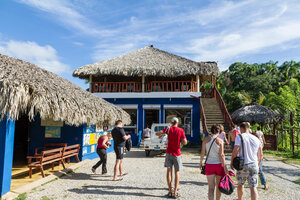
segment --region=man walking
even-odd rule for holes
[[[117,176],[118,170],[121,177],[126,175],[128,174],[123,172],[122,163],[124,151],[125,143],[126,140],[130,139],[131,136],[129,135],[125,135],[125,131],[124,131],[122,122],[123,121],[119,120],[115,122],[116,127],[111,131],[114,142],[114,149],[116,156],[116,161],[114,169],[114,175],[113,180],[115,181],[119,181],[123,179],[121,178],[118,179]]]
[[[180,174],[179,173],[182,168],[182,160],[180,146],[181,143],[185,145],[187,144],[187,140],[185,135],[184,130],[178,127],[179,123],[179,122],[178,118],[174,117],[171,121],[172,126],[165,129],[161,131],[156,133],[157,136],[162,136],[163,134],[167,134],[168,136],[168,145],[166,151],[165,167],[167,168],[167,182],[169,190],[168,197],[172,197],[177,198],[178,196],[178,192],[179,178]],[[174,165],[175,171],[175,183],[174,192],[173,194],[172,187],[172,169]]]
[[[247,122],[243,122],[240,126],[241,134],[236,137],[234,149],[232,153],[231,162],[231,167],[233,170],[233,159],[238,155],[244,159],[244,165],[243,169],[237,172],[238,188],[238,199],[241,200],[243,196],[244,190],[244,185],[247,179],[248,181],[248,185],[250,189],[251,193],[251,200],[257,200],[258,198],[257,188],[258,184],[258,174],[260,163],[262,160],[262,147],[261,143],[258,138],[253,135],[249,133],[249,126]],[[242,152],[242,148],[244,149],[244,153]]]

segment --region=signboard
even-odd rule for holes
[[[90,141],[90,134],[84,134],[83,142],[83,146],[85,146],[89,145]]]
[[[51,126],[46,126],[45,129],[45,138],[61,138],[61,127]]]
[[[61,121],[55,121],[51,119],[42,119],[41,122],[41,126],[45,126],[48,127],[46,126],[59,127],[63,127],[63,122]]]

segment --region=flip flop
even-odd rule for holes
[[[172,198],[173,197],[173,193],[171,192],[169,192],[167,196],[169,197],[167,198]]]
[[[112,181],[122,181],[124,179],[120,178],[118,179]]]
[[[122,173],[124,174],[120,175],[120,177],[123,177],[129,174],[127,173]]]

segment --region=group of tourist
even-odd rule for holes
[[[264,189],[268,189],[262,168],[262,162],[263,156],[262,149],[264,144],[266,143],[262,132],[258,126],[256,132],[250,131],[250,124],[246,122],[242,122],[239,127],[233,126],[227,137],[222,125],[212,125],[210,132],[203,140],[200,161],[200,170],[204,169],[208,184],[208,199],[213,200],[215,195],[217,200],[221,198],[221,193],[218,188],[218,184],[224,175],[234,175],[234,173],[230,173],[226,165],[224,149],[226,144],[232,147],[232,151],[230,167],[234,171],[233,160],[238,156],[243,158],[244,161],[243,170],[237,170],[236,176],[238,184],[238,199],[242,199],[244,191],[244,185],[247,180],[251,193],[251,199],[258,199],[257,189],[258,183],[258,174],[262,185],[264,185]],[[160,137],[166,134],[168,135],[168,145],[166,151],[165,166],[167,170],[168,197],[176,198],[179,197],[178,190],[179,184],[180,170],[182,169],[181,144],[186,145],[187,140],[183,129],[178,127],[180,122],[175,116],[171,121],[171,126],[160,131],[154,134]],[[114,149],[116,156],[113,181],[120,181],[127,173],[123,172],[122,163],[124,152],[125,142],[130,139],[130,135],[127,136],[124,131],[122,121],[118,120],[115,127],[111,132],[114,142]],[[102,174],[107,174],[106,163],[107,157],[106,150],[109,146],[108,140],[108,136],[104,134],[98,140],[97,152],[101,160],[92,168],[93,173],[102,163]],[[173,167],[175,172],[175,183],[173,188],[172,182],[173,178]],[[145,132],[144,136],[149,137],[150,133]],[[204,163],[205,152],[207,155]]]

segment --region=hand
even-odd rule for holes
[[[226,166],[225,165],[224,170],[226,175],[228,175],[228,170]]]
[[[203,166],[201,162],[199,166],[201,172],[202,170],[202,166]]]

